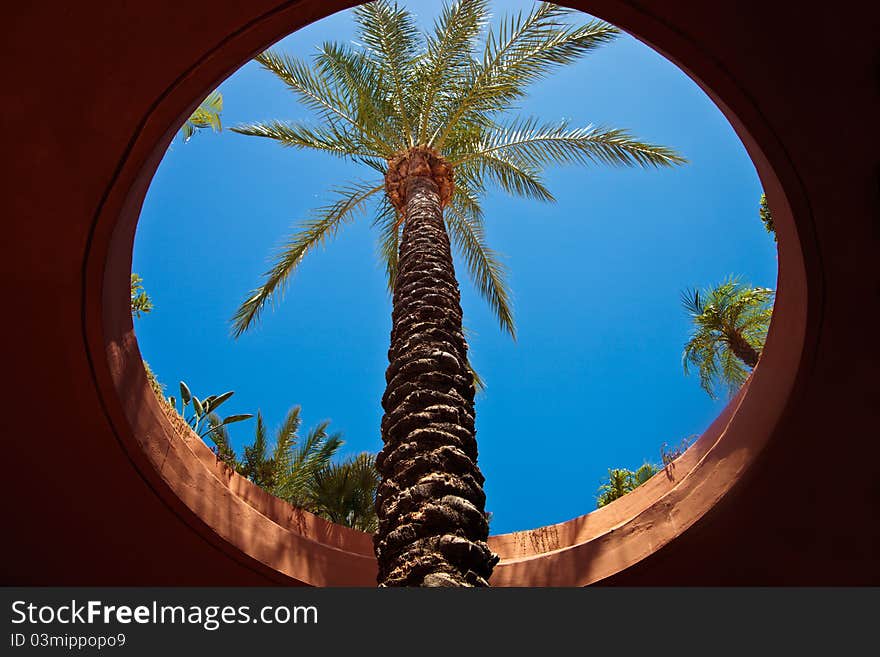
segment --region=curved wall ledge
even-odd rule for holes
[[[302,25],[356,3],[340,1],[217,0],[210,15],[186,9],[194,0],[81,8],[73,15],[61,1],[4,5],[10,51],[33,54],[3,74],[20,95],[2,110],[10,125],[32,125],[36,129],[9,133],[9,217],[2,249],[2,291],[8,307],[25,309],[2,327],[7,364],[17,384],[7,401],[18,412],[7,418],[6,436],[32,435],[34,418],[63,417],[65,432],[48,432],[37,440],[6,440],[8,489],[24,492],[6,515],[16,533],[2,545],[4,584],[284,584],[372,586],[374,569],[369,538],[286,506],[221,467],[205,445],[170,418],[147,386],[128,311],[128,276],[136,222],[147,187],[172,136],[199,99],[258,51]],[[871,465],[880,462],[875,434],[880,417],[872,396],[880,354],[874,328],[880,321],[877,269],[880,207],[875,154],[868,140],[827,140],[827,126],[869,125],[880,111],[872,46],[880,21],[872,8],[851,8],[846,30],[829,34],[821,53],[812,47],[810,17],[755,0],[671,4],[656,0],[567,2],[614,23],[668,56],[705,89],[734,126],[755,164],[773,209],[779,240],[779,282],[774,318],[764,354],[744,391],[667,473],[606,507],[558,525],[491,538],[503,560],[492,579],[495,585],[880,583],[880,525],[863,521],[876,515],[880,494]],[[848,471],[854,458],[866,465],[866,474],[850,482],[846,499],[828,494],[827,476]],[[53,110],[58,96],[67,97],[70,114],[61,127]],[[33,51],[34,42],[54,44],[52,49]],[[51,85],[40,72],[55,69]]]
[[[747,386],[695,445],[670,469],[612,505],[564,523],[493,538],[491,544],[502,558],[491,580],[495,586],[566,586],[591,584],[615,574],[649,556],[689,528],[731,488],[768,439],[793,384],[802,349],[806,316],[805,284],[798,240],[787,200],[771,182],[771,198],[781,241],[779,283],[774,323],[760,364]],[[137,170],[137,160],[131,159],[132,189],[120,184],[113,189],[124,199],[121,212],[106,211],[98,221],[115,226],[105,252],[95,249],[92,258],[104,263],[104,341],[109,373],[116,390],[105,390],[105,399],[119,404],[126,419],[118,426],[126,448],[144,452],[169,496],[174,495],[219,541],[219,545],[281,579],[314,586],[375,584],[375,569],[369,537],[332,526],[303,511],[291,513],[239,477],[219,470],[209,450],[197,438],[168,426],[168,418],[144,390],[148,387],[135,341],[130,314],[127,282],[137,216],[149,181],[179,121],[165,122],[164,140],[142,143],[145,151],[151,148],[150,159]],[[153,110],[153,115],[178,116],[189,112],[193,97],[180,85],[171,89]],[[259,52],[290,31],[288,23],[272,18],[272,37],[255,38],[251,29],[240,37]],[[775,171],[765,163],[762,178],[775,182]],[[777,325],[787,326],[785,341],[779,341]],[[218,57],[233,46],[230,41],[213,54]],[[748,393],[753,388],[772,390],[775,394]],[[745,134],[754,153],[757,144]],[[756,151],[760,168],[764,151]],[[94,353],[94,361],[99,364],[102,354]]]

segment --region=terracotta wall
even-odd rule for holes
[[[139,204],[163,148],[200,97],[267,44],[320,14],[352,4],[333,0],[292,2],[215,0],[209,13],[192,0],[152,0],[148,3],[7,2],[2,5],[3,55],[4,208],[0,261],[4,321],[0,325],[6,388],[2,426],[4,477],[2,580],[3,584],[289,584],[300,581],[269,566],[271,546],[263,545],[260,559],[217,532],[217,518],[205,517],[181,500],[180,490],[197,480],[156,468],[157,455],[138,450],[132,408],[148,414],[139,371],[124,354],[137,353],[121,305],[126,281],[104,286],[107,271],[125,272]],[[772,206],[780,215],[781,260],[789,261],[787,320],[774,326],[779,368],[766,368],[749,393],[750,414],[738,434],[744,441],[752,426],[761,446],[734,468],[740,480],[706,513],[657,550],[599,581],[610,584],[880,584],[878,385],[880,302],[880,193],[877,139],[880,16],[870,3],[838,3],[833,17],[805,11],[800,3],[747,0],[688,2],[598,0],[572,3],[617,24],[656,46],[704,84],[737,128],[758,167]],[[531,584],[549,583],[559,573],[531,570]],[[716,455],[723,466],[742,456],[733,449]]]

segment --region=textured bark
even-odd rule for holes
[[[462,332],[462,315],[448,237],[442,218],[441,188],[423,156],[398,168],[404,175],[394,181],[406,216],[393,297],[392,331],[383,407],[385,411],[381,426],[384,445],[375,462],[383,480],[378,489],[376,504],[379,526],[373,540],[379,567],[378,582],[384,586],[488,586],[487,581],[498,558],[487,546],[488,526],[484,512],[483,477],[476,464],[477,452],[474,423],[474,383],[467,365],[467,345]]]
[[[728,337],[728,343],[735,356],[738,358],[752,370],[757,364],[760,354],[756,349],[751,346],[748,342],[741,334],[734,332]]]

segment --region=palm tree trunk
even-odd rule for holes
[[[377,492],[376,505],[379,527],[373,539],[379,567],[379,586],[488,586],[487,581],[498,558],[487,547],[488,526],[484,512],[483,477],[476,464],[477,452],[474,423],[474,384],[467,365],[467,345],[462,332],[462,314],[448,237],[443,221],[439,186],[427,168],[402,180],[406,221],[401,242],[398,273],[394,285],[391,341],[386,391],[382,401],[385,412],[381,426],[384,445],[375,462],[383,480]]]
[[[751,369],[755,368],[761,353],[753,347],[748,342],[741,334],[734,332],[728,339],[728,343],[735,356]]]

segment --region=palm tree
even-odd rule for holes
[[[225,426],[217,415],[209,416],[208,420],[211,430],[205,434],[214,442],[216,455],[237,472],[268,492],[287,501],[296,506],[306,507],[312,478],[320,470],[328,465],[332,457],[342,444],[341,434],[327,434],[328,422],[323,422],[309,431],[305,439],[301,441],[298,432],[301,424],[300,407],[295,405],[288,413],[284,421],[276,432],[274,444],[270,445],[262,414],[258,411],[253,442],[244,447],[243,458],[239,460],[232,446]]]
[[[659,467],[646,462],[636,470],[632,471],[624,468],[608,469],[608,480],[600,486],[597,501],[597,508],[600,508],[630,492],[646,482],[660,471]]]
[[[305,508],[333,522],[367,532],[375,532],[377,528],[377,519],[375,509],[375,497],[380,478],[375,468],[375,456],[368,453],[362,453],[338,463],[330,463],[315,471],[307,486]]]
[[[759,202],[759,216],[767,232],[773,235],[774,242],[777,240],[774,221],[766,198],[766,194],[762,193]]]
[[[180,131],[184,139],[184,142],[188,142],[199,129],[210,128],[215,132],[222,131],[221,119],[220,115],[223,108],[223,98],[221,93],[215,90],[205,98],[185,122]]]
[[[432,30],[421,34],[412,15],[389,0],[376,0],[354,10],[361,46],[323,43],[311,64],[278,52],[266,51],[255,59],[318,115],[317,123],[271,121],[234,127],[237,133],[272,139],[284,146],[320,151],[363,164],[380,179],[336,185],[335,199],[298,227],[280,252],[261,285],[251,292],[232,318],[236,337],[253,325],[270,299],[276,299],[304,257],[371,206],[389,286],[393,296],[392,329],[381,428],[384,446],[375,463],[383,478],[377,494],[378,530],[374,537],[381,586],[485,586],[497,558],[488,548],[482,475],[478,469],[474,422],[474,385],[462,329],[462,311],[450,248],[456,247],[481,295],[489,302],[503,330],[516,334],[504,267],[486,241],[481,200],[491,185],[518,196],[545,201],[554,200],[541,175],[548,164],[599,164],[664,167],[685,161],[671,149],[640,141],[624,130],[507,116],[507,111],[526,94],[527,86],[615,38],[620,31],[600,20],[572,26],[565,21],[576,13],[544,2],[489,29],[487,0],[461,0],[444,6]],[[485,31],[485,43],[478,48],[477,40]]]
[[[139,318],[144,314],[150,313],[153,309],[152,301],[142,285],[143,280],[137,273],[131,273],[130,278],[130,309],[132,316]]]
[[[737,277],[730,277],[719,285],[702,290],[688,289],[682,295],[682,304],[692,318],[693,328],[691,336],[684,348],[683,363],[685,374],[689,375],[691,365],[698,369],[701,385],[712,398],[716,398],[716,388],[720,385],[726,386],[729,394],[733,394],[742,384],[757,363],[766,338],[772,313],[773,289],[752,286],[742,283]]]
[[[596,506],[600,508],[630,492],[633,489],[632,472],[626,469],[609,469],[608,474],[608,481],[600,486]]]

